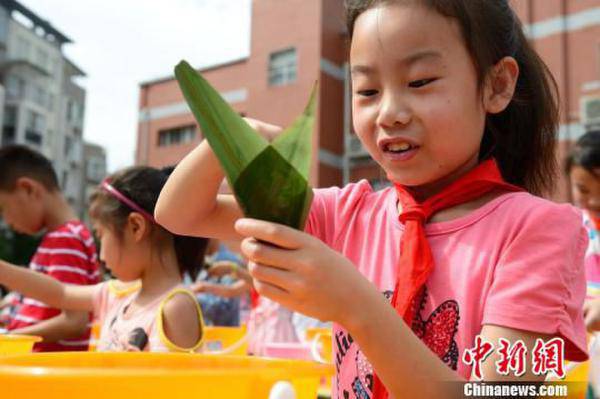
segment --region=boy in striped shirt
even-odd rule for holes
[[[2,218],[16,231],[26,234],[34,234],[45,230],[43,238],[29,264],[29,268],[48,275],[60,281],[73,284],[90,285],[99,282],[99,270],[95,245],[93,238],[86,226],[80,222],[60,191],[56,174],[49,160],[42,155],[24,146],[12,145],[0,149],[0,210]],[[43,337],[44,341],[34,346],[34,351],[68,351],[87,350],[88,346],[90,314],[83,312],[61,311],[29,298],[21,298],[18,311],[7,327],[12,333],[37,335]]]

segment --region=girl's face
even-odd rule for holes
[[[590,172],[581,166],[573,166],[570,173],[572,194],[575,203],[580,207],[587,210],[596,218],[600,218],[600,178]]]
[[[129,240],[126,233],[122,239],[115,233],[113,229],[100,222],[96,222],[93,227],[100,242],[100,259],[117,279],[124,281],[132,281],[140,278],[142,274],[142,267],[137,260],[136,252],[128,242]]]
[[[420,6],[383,5],[366,11],[356,19],[350,54],[354,129],[371,156],[381,165],[393,182],[411,186],[424,195],[431,195],[476,165],[484,128],[486,113],[478,87],[476,70],[462,38],[459,25],[452,20]]]

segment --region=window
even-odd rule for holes
[[[296,81],[297,73],[297,60],[296,49],[292,48],[270,54],[269,67],[269,84],[273,86],[283,85],[292,83]]]
[[[45,121],[43,115],[37,113],[31,110],[27,110],[26,124],[25,129],[25,138],[28,143],[33,144],[40,146],[42,143],[43,133],[45,126]]]
[[[73,101],[69,100],[67,102],[66,117],[69,122],[72,121],[74,113],[74,109],[75,105]]]
[[[47,94],[45,90],[40,86],[36,85],[34,89],[34,99],[33,97],[34,102],[42,107],[46,107],[47,103]]]
[[[14,127],[16,125],[17,119],[17,108],[14,106],[6,106],[4,110],[3,126],[10,126]]]
[[[4,111],[3,127],[2,132],[2,140],[1,144],[6,145],[14,143],[16,138],[16,128],[15,128],[17,121],[17,108],[13,106],[7,106]]]
[[[192,142],[196,137],[196,130],[195,126],[191,125],[165,130],[159,131],[159,146],[168,146],[182,144]]]
[[[24,97],[26,85],[25,80],[20,77],[13,75],[9,75],[6,79],[6,88],[8,96],[14,98],[20,98]]]
[[[73,141],[70,136],[65,136],[64,147],[64,155],[68,158],[73,150]]]
[[[88,159],[86,173],[87,171],[87,179],[99,183],[104,178],[105,174],[105,164],[103,159],[99,157],[92,157]]]
[[[26,129],[39,132],[43,132],[45,125],[44,116],[32,110],[27,110]]]
[[[67,121],[73,124],[78,124],[82,120],[83,116],[83,106],[79,103],[73,100],[68,100],[67,105]]]

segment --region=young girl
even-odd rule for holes
[[[573,200],[583,211],[583,223],[588,233],[589,243],[585,259],[585,266],[588,285],[588,297],[600,297],[600,238],[599,234],[600,228],[600,131],[593,131],[587,133],[578,140],[567,160],[565,170],[571,181]],[[586,324],[593,329],[600,329],[600,318],[595,315],[596,320],[586,319]]]
[[[572,206],[555,204],[535,196],[552,187],[555,170],[555,134],[557,127],[555,87],[546,67],[529,45],[507,0],[430,0],[399,1],[355,0],[348,4],[354,129],[364,146],[384,170],[394,186],[374,193],[366,180],[340,188],[316,189],[305,232],[258,220],[244,219],[233,197],[215,194],[223,176],[218,161],[204,142],[181,162],[165,186],[155,210],[158,222],[179,233],[223,238],[246,237],[241,245],[259,293],[309,316],[334,321],[334,343],[337,374],[334,396],[341,398],[384,398],[387,391],[395,398],[450,398],[447,382],[471,379],[473,364],[465,354],[474,347],[478,335],[498,348],[500,337],[514,343],[521,341],[529,350],[524,380],[542,380],[544,376],[531,373],[531,352],[537,339],[563,338],[567,359],[581,361],[587,358],[582,306],[585,293],[583,258],[587,242],[579,214]],[[499,355],[496,351],[480,365],[484,380],[516,379],[514,371],[504,376],[495,370]],[[270,137],[278,130],[273,126],[253,123]]]
[[[0,262],[0,283],[37,300],[59,309],[93,311],[101,326],[100,335],[97,345],[97,351],[193,351],[199,347],[202,335],[202,315],[193,295],[181,287],[183,272],[189,272],[194,276],[202,265],[206,240],[173,235],[156,224],[152,215],[157,198],[168,176],[163,171],[148,167],[132,167],[112,176],[103,182],[91,199],[90,213],[101,244],[100,258],[117,278],[123,282],[140,281],[139,288],[130,290],[115,290],[111,280],[91,287],[64,284],[40,274]]]
[[[584,260],[587,284],[587,296],[584,306],[584,316],[587,329],[592,333],[600,330],[600,190],[600,131],[593,131],[587,133],[580,138],[566,160],[565,171],[570,178],[573,200],[583,211],[583,223],[588,234],[589,242]],[[600,348],[597,333],[590,350],[591,363],[590,368],[590,383],[595,392],[600,392]]]

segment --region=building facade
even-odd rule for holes
[[[3,104],[0,108],[3,112],[0,145],[16,143],[27,145],[43,153],[51,160],[59,178],[60,185],[69,203],[82,215],[84,207],[81,185],[84,179],[83,145],[83,124],[85,101],[85,90],[76,83],[75,79],[86,74],[63,54],[62,46],[72,41],[55,28],[50,23],[16,1],[10,0],[0,0],[0,80],[4,88]]]
[[[343,0],[253,0],[249,57],[203,69],[202,73],[240,114],[283,126],[288,126],[304,107],[314,82],[319,80],[319,102],[314,138],[314,151],[311,183],[316,186],[340,185],[361,179],[368,179],[376,187],[386,184],[382,171],[369,157],[352,130],[347,59],[348,38],[344,22]],[[600,0],[513,0],[513,6],[523,21],[528,35],[556,78],[561,96],[562,114],[559,134],[561,142],[557,156],[562,159],[574,140],[600,123]],[[202,137],[173,76],[141,83],[136,156],[136,163],[160,166],[176,163],[201,141]],[[567,182],[564,176],[557,186],[553,197],[558,200],[570,200]]]
[[[80,186],[82,191],[81,195],[83,199],[84,203],[89,203],[89,199],[92,194],[107,175],[107,165],[106,150],[101,146],[96,144],[86,143],[84,145],[84,177],[83,182]],[[83,219],[86,223],[90,222],[87,212],[84,212]]]

